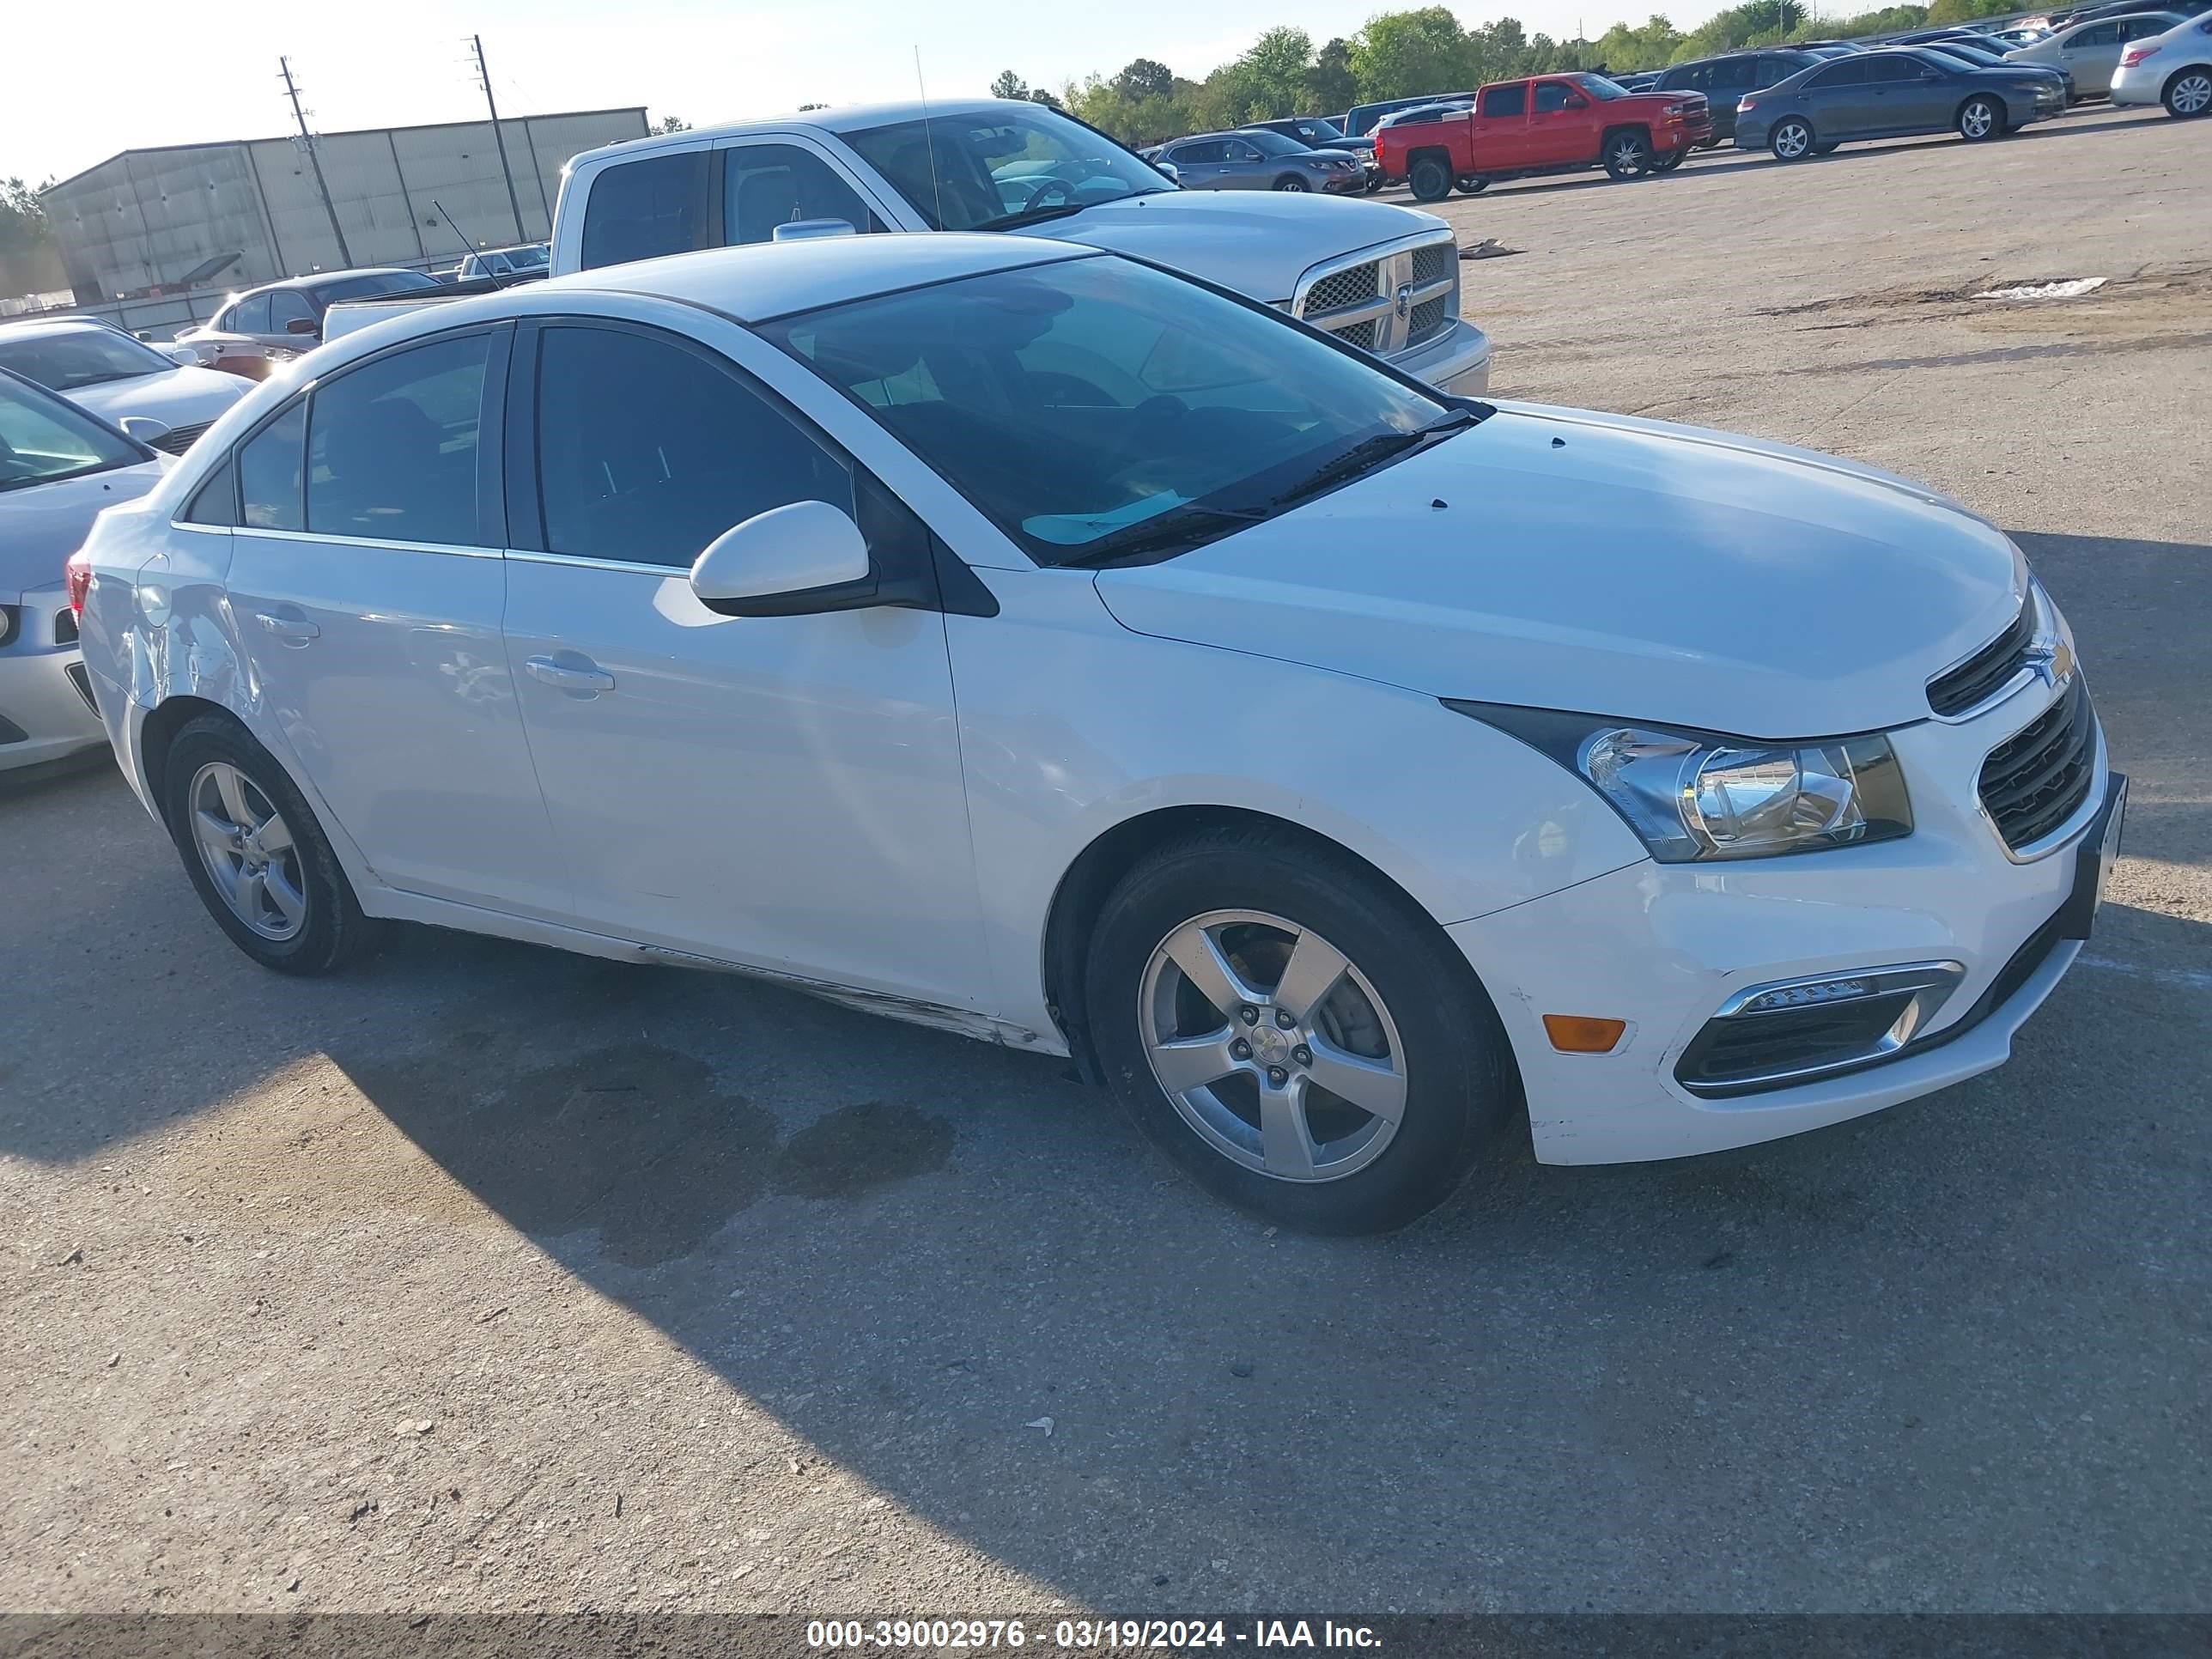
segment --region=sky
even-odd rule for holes
[[[717,4],[702,0],[391,0],[331,4],[307,0],[234,0],[195,13],[168,0],[108,0],[89,14],[51,0],[16,0],[0,40],[0,177],[64,178],[125,149],[273,136],[292,130],[277,59],[289,55],[316,131],[478,118],[484,113],[467,36],[481,33],[502,115],[637,105],[700,125],[786,112],[805,102],[852,103],[915,95],[918,46],[924,85],[932,96],[980,96],[1002,69],[1049,88],[1149,56],[1197,79],[1278,23],[1304,27],[1316,41],[1354,32],[1368,15],[1419,0],[1258,0],[1207,8],[1175,0],[1055,1],[1027,9],[997,0],[837,0],[810,6]],[[1512,15],[1531,33],[1597,37],[1613,22],[1649,15],[1652,3],[1584,6],[1577,0],[1502,0],[1483,9],[1454,7],[1470,27]],[[1674,16],[1685,27],[1714,9],[1714,0]]]

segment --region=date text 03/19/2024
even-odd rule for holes
[[[1054,1649],[1075,1651],[1184,1650],[1240,1647],[1260,1650],[1378,1649],[1382,1644],[1372,1627],[1325,1620],[1258,1620],[1234,1626],[1225,1620],[1124,1620],[1060,1619],[1052,1626],[1048,1642]],[[809,1620],[805,1634],[808,1647],[816,1650],[896,1650],[902,1649],[1016,1649],[1048,1644],[1045,1630],[1031,1631],[1021,1619],[939,1619]]]

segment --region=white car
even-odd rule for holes
[[[2076,99],[2106,96],[2128,46],[2168,31],[2184,21],[2179,14],[2147,9],[2142,12],[2087,21],[2062,29],[2035,43],[2005,52],[2007,62],[2058,69],[2071,76]]]
[[[2212,14],[2207,14],[2154,36],[2132,41],[2125,49],[2111,83],[2110,98],[2117,105],[2163,105],[2172,116],[2189,119],[2212,112]]]
[[[2118,838],[2123,797],[2063,621],[2004,534],[1924,488],[1805,451],[1630,418],[1449,398],[1257,305],[1127,258],[1037,238],[838,237],[628,264],[408,314],[323,348],[293,380],[259,386],[144,503],[105,515],[89,546],[84,648],[111,742],[219,926],[270,968],[321,973],[369,948],[382,917],[434,923],[610,957],[763,974],[871,1010],[1048,1054],[1073,1054],[1208,1187],[1293,1225],[1352,1231],[1399,1224],[1439,1201],[1526,1109],[1538,1157],[1559,1164],[1655,1158],[1741,1146],[1852,1117],[1993,1068],[2081,948]]]
[[[57,760],[102,744],[103,735],[79,656],[76,620],[66,584],[65,567],[102,509],[141,496],[159,481],[168,459],[21,376],[0,369],[0,773]]]
[[[10,370],[62,395],[110,423],[119,426],[125,419],[157,424],[139,428],[146,441],[173,454],[182,454],[214,421],[252,389],[241,377],[197,366],[181,366],[169,356],[101,322],[80,318],[0,324],[0,369]]]
[[[463,282],[490,278],[523,278],[544,274],[548,270],[549,246],[544,242],[470,252],[458,268],[456,280]]]

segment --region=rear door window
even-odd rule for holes
[[[373,359],[316,390],[312,399],[306,496],[307,528],[314,533],[438,545],[485,545],[478,506],[478,439],[489,335],[481,332],[430,341]]]
[[[265,334],[271,331],[270,296],[264,294],[251,297],[240,302],[234,311],[234,331],[248,334]]]
[[[585,269],[657,257],[713,246],[710,219],[713,152],[702,149],[649,156],[605,168],[592,180],[586,204],[580,258]]]
[[[237,459],[243,524],[249,529],[298,531],[303,528],[302,489],[307,406],[302,398],[240,446]]]
[[[1492,88],[1482,93],[1480,113],[1485,118],[1516,118],[1524,114],[1527,107],[1527,83],[1516,83]]]

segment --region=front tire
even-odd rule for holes
[[[1787,162],[1800,161],[1814,150],[1814,130],[1801,118],[1790,117],[1778,123],[1770,132],[1769,149],[1778,160]]]
[[[1413,198],[1423,202],[1434,202],[1444,199],[1450,192],[1454,181],[1450,168],[1444,161],[1433,156],[1425,156],[1413,163],[1409,171],[1408,180]]]
[[[383,938],[384,925],[365,915],[314,814],[281,765],[259,743],[227,715],[206,715],[190,721],[178,732],[168,750],[163,771],[163,816],[194,887],[214,920],[244,952],[270,969],[306,976],[329,973],[373,952]]]
[[[1604,168],[1611,178],[1618,182],[1642,176],[1652,168],[1652,154],[1648,138],[1642,131],[1626,131],[1610,134],[1605,140],[1602,159]]]
[[[2161,100],[2170,115],[2178,118],[2197,118],[2212,111],[2212,69],[2191,67],[2184,70],[2173,76],[2166,88]]]
[[[1994,99],[1983,94],[1968,99],[1960,110],[1956,125],[1960,136],[1968,142],[1983,142],[2002,137],[2006,132],[2006,116],[2002,106]]]
[[[1506,1036],[1484,991],[1442,930],[1402,894],[1350,858],[1283,830],[1237,827],[1203,833],[1160,848],[1123,878],[1106,902],[1091,939],[1085,998],[1094,1047],[1113,1091],[1145,1133],[1195,1180],[1224,1200],[1287,1225],[1320,1233],[1364,1233],[1403,1226],[1447,1198],[1510,1119],[1518,1099]]]
[[[1455,187],[1462,195],[1474,196],[1482,193],[1490,185],[1491,180],[1487,176],[1462,177],[1455,181]]]
[[[1687,147],[1680,147],[1662,156],[1654,156],[1649,169],[1655,174],[1670,173],[1681,166],[1689,153]]]
[[[1285,192],[1304,192],[1310,188],[1304,178],[1296,174],[1286,174],[1279,179],[1273,186],[1275,191]]]

